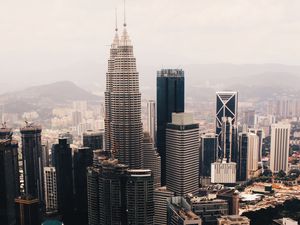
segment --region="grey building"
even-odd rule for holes
[[[193,115],[186,113],[172,113],[172,123],[167,124],[166,137],[166,172],[167,189],[175,193],[175,195],[179,195],[183,196],[189,193],[197,193],[199,186],[199,125],[193,122]]]
[[[173,197],[174,197],[174,193],[168,190],[167,189],[165,185],[164,187],[160,187],[155,189],[154,192],[154,225],[167,225],[167,199]]]
[[[161,159],[158,153],[156,148],[154,146],[153,140],[150,136],[149,133],[145,132],[144,134],[143,145],[143,168],[148,169],[150,169],[152,172],[154,180],[154,189],[160,187],[161,185]]]

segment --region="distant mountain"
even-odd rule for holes
[[[0,103],[4,105],[6,112],[14,112],[18,113],[25,112],[31,110],[46,108],[52,108],[53,106],[65,104],[69,103],[73,101],[81,100],[92,101],[100,101],[101,97],[94,95],[83,89],[79,87],[72,82],[68,81],[61,81],[50,84],[35,86],[19,91],[4,94],[0,95]]]

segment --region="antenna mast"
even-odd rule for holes
[[[123,26],[126,27],[127,26],[126,21],[126,0],[124,0],[124,22]]]

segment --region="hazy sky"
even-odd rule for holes
[[[300,64],[300,0],[146,0],[127,0],[127,17],[128,31],[134,45],[134,51],[137,58],[138,66],[149,65],[159,68],[163,66],[179,66],[189,64],[222,63],[265,63]],[[113,39],[115,19],[114,10],[118,7],[119,25],[121,30],[123,11],[123,0],[0,0],[0,75],[2,84],[13,82],[19,83],[25,79],[29,82],[35,83],[34,79],[40,81],[51,81],[57,79],[69,79],[75,72],[88,73],[104,73],[109,50],[109,45]]]

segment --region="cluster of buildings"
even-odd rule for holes
[[[31,123],[20,129],[21,139],[21,159],[19,163],[18,142],[13,139],[12,130],[4,126],[0,131],[0,186],[1,207],[0,221],[8,225],[38,225],[45,219],[54,218],[66,224],[95,225],[165,225],[197,224],[242,225],[250,224],[249,219],[239,215],[239,196],[234,190],[227,188],[211,191],[211,185],[221,184],[230,187],[259,175],[261,171],[259,164],[262,160],[262,147],[264,131],[251,125],[254,120],[252,111],[245,112],[242,128],[238,125],[238,93],[234,91],[216,92],[215,131],[200,135],[199,124],[195,122],[191,113],[185,112],[184,71],[180,69],[163,69],[157,72],[157,101],[149,101],[147,105],[147,130],[143,131],[141,111],[141,94],[139,88],[139,79],[132,45],[124,22],[123,34],[119,37],[117,28],[111,48],[106,78],[104,131],[84,131],[81,145],[75,149],[71,147],[72,135],[67,133],[58,136],[58,142],[49,149],[44,147],[41,142],[42,128]],[[270,170],[276,174],[281,170],[288,172],[290,125],[286,123],[278,123],[271,126]],[[77,104],[72,114],[73,124],[81,124],[81,112],[86,110],[86,104]]]

